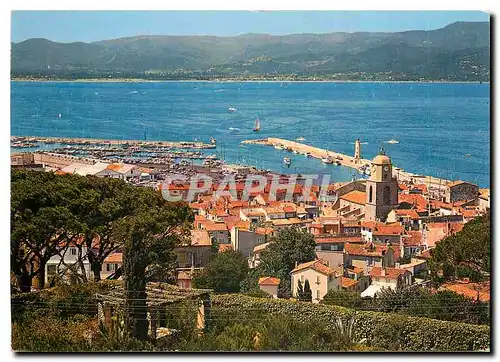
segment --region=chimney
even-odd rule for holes
[[[400,268],[400,263],[396,262],[395,264],[395,268],[398,269]]]
[[[297,268],[298,264],[297,260],[296,262],[295,260],[295,268]]]
[[[381,276],[385,276],[386,275],[385,268],[382,268],[381,271]]]

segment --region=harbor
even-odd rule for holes
[[[18,136],[11,136],[11,148],[24,148],[37,147],[37,145],[46,145],[55,144],[75,146],[114,146],[126,148],[131,147],[154,148],[196,149],[216,149],[216,140],[212,139],[207,143],[196,141],[191,142],[187,141],[180,141],[176,142],[172,141],[132,140],[105,139],[83,138],[53,137]]]

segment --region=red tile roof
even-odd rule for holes
[[[337,273],[337,271],[331,268],[326,265],[320,260],[315,260],[313,261],[304,263],[299,265],[291,271],[293,273],[310,268],[320,273],[327,275],[332,275]]]
[[[211,241],[207,231],[205,230],[191,230],[191,246],[211,246]]]
[[[316,244],[321,244],[340,243],[363,243],[364,241],[362,237],[360,236],[334,236],[330,237],[316,237],[315,240]]]
[[[402,276],[408,272],[406,269],[395,268],[391,268],[373,267],[370,272],[370,276],[373,278],[374,277],[378,277],[392,280],[397,279],[401,276]],[[381,275],[383,270],[385,270],[385,275]]]
[[[364,205],[366,202],[366,193],[361,191],[355,190],[352,191],[344,195],[340,196],[341,197],[339,198],[352,203],[360,204]]]
[[[373,235],[401,235],[403,234],[405,229],[404,227],[399,225],[395,226],[383,225],[378,225],[373,231]]]
[[[490,301],[490,281],[482,283],[459,282],[442,284],[442,287],[447,290],[454,292],[475,300],[479,297],[479,300],[485,302]]]
[[[399,258],[400,252],[399,246],[392,245],[388,246],[384,244],[373,244],[375,243],[360,244],[346,243],[344,247],[344,252],[351,255],[362,256],[367,256],[378,257],[382,258],[384,253],[390,248],[394,251],[394,256],[396,260]]]
[[[288,205],[283,207],[283,211],[285,211],[287,213],[291,213],[296,211],[297,210],[293,207]]]
[[[407,186],[404,184],[400,184],[402,183],[398,184],[398,188],[403,191],[408,190],[408,186]]]
[[[341,277],[341,284],[342,288],[348,288],[346,289],[353,287],[359,283],[359,282],[360,281],[356,280],[346,277]]]
[[[360,267],[354,266],[352,266],[347,268],[348,272],[354,273],[357,274],[364,272],[364,269]]]
[[[417,220],[420,219],[420,215],[413,209],[395,209],[394,212],[396,216],[401,217],[408,217],[413,220]]]
[[[423,244],[423,238],[422,231],[408,231],[406,235],[403,238],[403,242],[404,246],[418,246]]]
[[[203,225],[207,231],[227,231],[227,225],[223,222],[215,222],[208,220],[209,222],[203,224],[205,225]]]
[[[374,230],[373,229],[380,223],[378,223],[375,221],[365,221],[361,223],[361,226],[366,228]]]
[[[105,258],[104,262],[107,263],[123,263],[123,253],[117,252],[116,252],[112,254]]]
[[[407,203],[415,206],[420,209],[426,209],[427,207],[427,201],[425,197],[419,194],[399,194],[398,197],[398,203],[406,202]]]
[[[260,279],[259,277],[258,285],[264,285],[277,286],[280,284],[280,280],[279,278],[271,277],[261,277]]]
[[[234,250],[233,245],[229,244],[219,244],[218,246],[218,250],[220,253],[228,251],[230,251]]]
[[[261,235],[268,235],[272,234],[275,230],[274,228],[266,227],[258,227],[255,229],[255,233]]]
[[[431,257],[430,250],[432,249],[428,249],[423,251],[418,255],[416,256],[417,258],[426,260],[430,258]]]

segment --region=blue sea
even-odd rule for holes
[[[269,137],[278,137],[293,140],[303,136],[303,143],[348,154],[354,154],[354,139],[361,138],[363,158],[373,159],[382,145],[395,165],[407,171],[449,179],[461,179],[476,183],[483,187],[490,187],[490,84],[464,83],[360,83],[182,82],[114,83],[52,82],[11,82],[11,134],[16,135],[190,141],[195,140],[209,142],[211,136],[219,141],[216,153],[230,163],[247,164],[284,173],[330,174],[332,182],[350,180],[354,174],[351,169],[322,163],[318,160],[277,150],[271,147],[241,144],[242,140]],[[261,118],[261,133],[252,132],[256,117]],[[282,161],[284,156],[292,157],[292,167],[285,168]],[[400,144],[387,144],[390,139],[397,139]],[[228,106],[237,108],[237,112],[228,112]]]

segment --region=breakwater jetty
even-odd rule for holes
[[[310,157],[324,160],[330,158],[338,165],[352,168],[362,173],[369,174],[371,167],[371,160],[365,159],[315,147],[294,141],[278,138],[270,138],[242,141],[243,144],[248,144],[273,146],[279,150],[283,150],[300,154],[308,155]],[[449,181],[444,179],[425,175],[421,175],[408,172],[398,167],[393,166],[393,175],[400,181],[419,183],[425,184],[429,189],[437,192],[441,192]]]
[[[277,138],[265,138],[267,139],[249,140],[242,141],[245,144],[251,144],[273,146],[278,149],[305,155],[309,157],[315,158],[327,161],[332,161],[330,163],[352,168],[361,171],[370,167],[371,163],[371,160],[364,159],[328,150],[323,149],[293,141]]]

